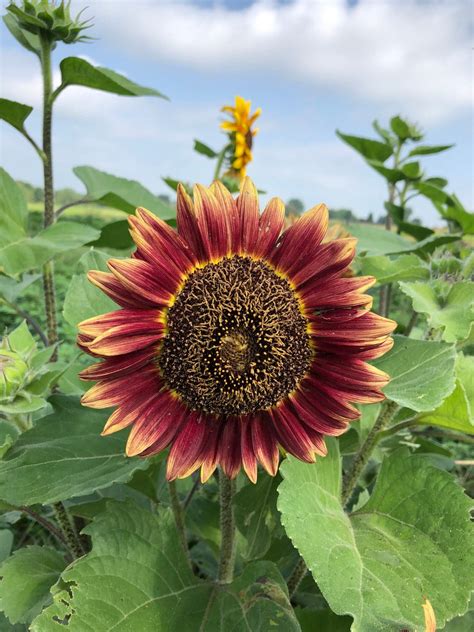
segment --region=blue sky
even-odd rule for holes
[[[381,122],[398,113],[419,122],[425,130],[427,144],[456,143],[456,147],[442,155],[427,157],[424,163],[427,173],[448,177],[450,190],[456,192],[467,207],[473,208],[472,49],[472,8],[468,0],[450,0],[438,2],[363,0],[288,0],[281,2],[240,0],[187,2],[90,1],[87,15],[96,16],[91,34],[100,39],[91,44],[57,48],[55,62],[67,55],[79,55],[127,75],[132,80],[159,89],[170,97],[170,102],[152,98],[125,98],[79,88],[68,89],[58,99],[55,120],[55,151],[56,186],[82,187],[70,169],[85,163],[117,175],[139,180],[154,192],[167,192],[161,176],[210,183],[213,164],[192,151],[194,137],[220,149],[225,140],[218,127],[221,106],[240,94],[262,108],[254,154],[255,158],[248,171],[260,188],[286,199],[299,196],[308,207],[322,201],[334,208],[351,208],[362,217],[373,211],[375,217],[383,212],[384,181],[335,136],[335,129],[359,135],[371,135],[371,121],[376,118]],[[1,26],[2,95],[35,106],[36,111],[29,121],[29,130],[38,137],[41,85],[35,56],[18,47],[5,28]],[[16,178],[41,184],[40,165],[29,144],[3,123],[0,129],[2,165]],[[414,213],[433,226],[440,222],[429,203],[417,203]]]

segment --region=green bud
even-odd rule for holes
[[[76,17],[72,17],[70,10],[70,0],[66,3],[62,0],[58,5],[55,0],[18,0],[18,4],[12,1],[6,8],[21,29],[47,39],[54,44],[58,41],[68,44],[90,40],[91,38],[83,34],[83,31],[91,27],[90,20],[80,21],[80,12]]]
[[[25,383],[27,379],[28,369],[27,365],[16,352],[11,351],[4,349],[0,349],[0,399],[13,399],[15,395]]]

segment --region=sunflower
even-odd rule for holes
[[[370,312],[372,298],[364,292],[375,282],[372,277],[346,278],[342,277],[354,256],[356,239],[341,239],[323,244],[328,224],[328,212],[324,204],[312,208],[281,234],[284,223],[284,203],[273,197],[260,216],[257,192],[247,177],[236,200],[219,181],[207,189],[197,184],[192,201],[182,186],[177,193],[177,231],[141,207],[129,221],[137,249],[130,259],[108,261],[110,272],[90,271],[89,278],[122,308],[80,323],[79,346],[101,361],[82,371],[81,378],[98,382],[83,396],[83,404],[95,408],[117,407],[105,424],[104,435],[132,426],[125,451],[130,455],[149,456],[170,447],[167,463],[167,479],[184,478],[200,467],[203,482],[220,466],[226,475],[234,478],[242,467],[252,481],[256,480],[258,462],[273,476],[279,466],[279,447],[307,463],[326,453],[324,435],[340,435],[359,414],[353,403],[377,402],[384,398],[381,390],[389,376],[365,362],[390,350],[395,323]]]
[[[230,174],[235,175],[241,179],[245,177],[247,164],[253,160],[252,153],[253,138],[257,133],[259,129],[252,129],[252,126],[261,113],[260,107],[251,115],[250,113],[251,101],[245,101],[241,96],[236,96],[235,101],[235,106],[223,106],[222,111],[230,114],[231,120],[222,122],[221,127],[229,133],[231,144],[232,153]]]

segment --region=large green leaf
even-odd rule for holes
[[[0,120],[4,120],[19,131],[24,133],[24,123],[28,116],[29,116],[33,109],[32,107],[18,102],[9,100],[4,98],[0,98]]]
[[[359,223],[348,224],[347,228],[352,235],[358,239],[357,249],[359,253],[365,253],[370,256],[373,255],[385,255],[407,253],[430,253],[436,248],[444,244],[458,240],[461,236],[455,235],[433,234],[418,242],[410,241],[390,231],[385,230],[383,227]]]
[[[124,453],[125,441],[121,433],[102,438],[100,434],[108,415],[107,411],[96,411],[82,407],[77,398],[55,395],[50,400],[54,409],[53,413],[38,420],[32,429],[24,432],[5,455],[0,463],[0,499],[15,505],[49,504],[61,500],[91,493],[117,482],[128,481],[135,471],[147,467],[147,460],[136,458],[127,458]]]
[[[455,377],[454,373],[456,357],[454,345],[432,341],[417,340],[398,335],[394,335],[394,348],[382,358],[374,362],[377,367],[388,373],[391,379],[387,386],[383,389],[386,396],[398,404],[419,412],[432,410],[441,404],[444,400],[454,389]]]
[[[403,280],[416,280],[429,278],[430,274],[428,265],[413,253],[409,255],[403,255],[393,259],[386,256],[374,256],[362,257],[358,260],[361,266],[361,274],[375,276],[379,284],[383,284]]]
[[[440,204],[434,204],[444,218],[455,222],[460,226],[464,233],[469,234],[474,234],[474,213],[467,211],[455,194],[454,194],[447,200],[446,205]]]
[[[168,99],[165,95],[154,89],[141,86],[135,83],[124,76],[109,69],[93,65],[84,59],[76,57],[67,57],[61,61],[60,65],[62,80],[61,88],[71,85],[79,85],[124,96],[154,96]]]
[[[108,296],[89,281],[87,277],[87,271],[94,270],[109,271],[106,262],[110,255],[92,249],[84,254],[78,262],[77,271],[70,283],[66,295],[63,308],[63,315],[66,321],[74,327],[80,322],[91,317],[118,309],[118,307]]]
[[[0,276],[0,297],[9,302],[14,303],[24,290],[39,279],[42,277],[38,274],[26,274],[18,281],[17,281],[9,277],[4,276]]]
[[[135,505],[110,502],[106,512],[99,515],[86,530],[91,536],[93,543],[92,552],[67,569],[55,590],[53,605],[46,609],[32,624],[32,632],[58,632],[63,628],[62,621],[66,621],[70,632],[138,631],[142,632],[171,631],[189,632],[206,631],[219,632],[238,631],[266,632],[270,629],[283,632],[298,631],[299,627],[293,615],[284,583],[276,567],[267,561],[248,565],[242,576],[229,585],[221,586],[202,581],[194,576],[186,561],[179,542],[171,513],[167,511],[153,514]]]
[[[351,615],[354,619],[353,632],[391,632],[402,629],[424,629],[422,604],[427,597],[432,604],[440,627],[449,619],[466,611],[470,593],[474,586],[474,542],[469,517],[471,502],[451,475],[433,467],[422,457],[414,456],[406,449],[398,450],[384,461],[374,490],[367,503],[350,516],[345,513],[340,501],[341,487],[340,457],[337,442],[332,439],[328,441],[329,454],[310,466],[290,457],[284,461],[281,470],[285,482],[280,485],[278,505],[286,531],[311,571],[323,595],[335,613]]]
[[[102,229],[99,239],[92,243],[91,245],[98,248],[129,249],[135,244],[130,234],[130,228],[127,220],[120,220],[105,225]]]
[[[393,184],[406,178],[406,177],[402,170],[389,167],[383,164],[380,160],[371,159],[367,161],[370,166],[384,177],[389,182]]]
[[[23,238],[26,234],[28,215],[28,211],[25,198],[20,188],[6,171],[0,167],[0,248],[12,242]]]
[[[8,29],[15,39],[26,49],[38,55],[39,57],[41,50],[41,45],[38,36],[25,30],[20,28],[17,21],[12,15],[8,14],[3,16],[3,20]]]
[[[66,565],[63,555],[57,551],[43,546],[30,546],[18,550],[0,566],[0,607],[12,623],[30,623],[34,617],[40,613],[43,607],[51,601],[50,588],[55,584]]]
[[[392,155],[393,150],[390,144],[370,139],[344,134],[337,130],[336,133],[341,139],[352,147],[365,158],[369,160],[373,159],[383,162]]]
[[[418,282],[400,282],[400,289],[412,299],[414,311],[427,314],[429,323],[435,328],[443,327],[443,339],[449,342],[467,339],[474,319],[474,283],[470,281],[461,281],[451,285],[446,294],[440,292],[440,288],[432,283]]]
[[[444,401],[439,407],[432,411],[419,414],[416,419],[418,423],[423,424],[445,427],[449,429],[467,433],[474,434],[474,356],[463,356],[462,354],[458,356],[456,366],[456,385],[454,390]]]
[[[243,557],[247,560],[260,558],[264,556],[271,544],[271,532],[276,523],[275,517],[276,509],[276,490],[279,482],[276,478],[264,475],[260,475],[256,484],[248,483],[236,494],[234,502],[237,526],[245,539],[246,545],[242,552]]]
[[[80,166],[73,169],[74,173],[84,184],[91,199],[99,201],[105,205],[113,207],[128,213],[133,213],[137,207],[143,206],[163,219],[173,219],[176,214],[175,210],[136,181],[120,178],[88,166]]]
[[[29,270],[36,269],[54,257],[60,254],[81,246],[96,239],[100,235],[99,231],[82,223],[69,221],[63,221],[54,224],[44,229],[32,237],[24,237],[0,248],[0,270],[11,276],[15,276]]]

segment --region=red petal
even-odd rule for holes
[[[278,470],[279,462],[279,454],[277,442],[272,422],[270,416],[266,411],[262,411],[260,414],[256,415],[251,424],[252,436],[252,442],[257,459],[264,468],[271,476],[275,476]]]
[[[202,465],[205,455],[205,448],[209,433],[209,427],[210,423],[207,421],[206,416],[196,412],[190,412],[188,417],[175,439],[172,446],[168,457],[166,474],[167,480],[173,480],[177,478],[183,478],[191,474]]]
[[[142,296],[127,288],[121,283],[117,279],[113,274],[100,271],[90,270],[87,275],[90,282],[98,287],[115,302],[122,307],[135,309],[140,308],[144,309],[157,306],[154,302],[147,300]]]
[[[307,288],[303,288],[299,293],[307,310],[311,311],[319,309],[368,306],[372,304],[372,297],[363,293],[375,283],[374,277],[358,277],[356,278],[337,278],[325,283],[319,283],[317,287],[311,286]]]
[[[330,411],[325,411],[321,410],[318,400],[322,400],[322,404],[324,405],[323,395],[321,393],[312,397],[301,391],[299,391],[292,396],[291,401],[296,414],[305,424],[305,425],[323,435],[337,436],[343,433],[347,428],[348,422],[342,419],[338,416],[333,416]],[[359,417],[360,413],[356,415]]]
[[[314,452],[314,447],[303,427],[298,421],[285,404],[272,408],[270,412],[278,441],[285,450],[299,459],[310,463],[315,461]]]
[[[193,251],[199,261],[202,263],[209,261],[207,246],[207,238],[204,242],[199,228],[196,215],[194,210],[193,203],[183,186],[179,184],[177,190],[177,222],[178,232]]]
[[[117,377],[136,372],[139,369],[151,362],[156,355],[156,350],[152,348],[147,348],[123,356],[119,358],[112,357],[90,366],[79,373],[79,376],[82,380],[95,381],[105,378],[111,379]]]
[[[139,394],[135,394],[124,400],[108,419],[101,433],[104,436],[117,432],[129,426],[140,418],[144,409],[157,399],[158,394],[154,393],[146,392]]]
[[[209,258],[215,261],[230,254],[231,250],[231,237],[226,214],[224,209],[220,207],[216,198],[209,190],[199,184],[194,187],[194,209],[197,220],[198,227]]]
[[[131,325],[125,325],[112,328],[105,333],[98,337],[93,341],[89,343],[89,351],[104,357],[119,356],[137,351],[149,347],[163,338],[164,334],[162,325],[161,332],[156,326],[156,333],[144,333],[130,334]]]
[[[157,322],[162,322],[161,312],[157,309],[151,310],[142,310],[122,309],[96,316],[83,321],[78,324],[78,328],[80,332],[89,336],[95,337],[102,334],[112,327],[128,324],[132,327],[142,327],[142,329],[130,329],[135,333],[149,331],[154,328]]]
[[[157,276],[157,270],[150,264],[145,261],[138,259],[126,259],[122,260],[112,259],[108,261],[108,266],[119,281],[128,289],[138,294],[148,301],[153,305],[168,306],[172,303],[174,293],[178,287],[179,283],[179,279],[169,271],[168,276],[162,275],[159,279]]]
[[[358,318],[348,321],[338,322],[324,321],[317,315],[311,317],[309,330],[310,334],[315,340],[317,347],[319,338],[324,342],[334,342],[345,345],[358,347],[365,344],[370,345],[380,344],[384,342],[389,334],[394,330],[397,325],[395,321],[380,316],[371,312],[367,312]]]
[[[257,461],[252,441],[252,423],[258,423],[258,420],[249,419],[242,421],[241,447],[242,461],[243,469],[252,483],[256,483],[257,479]]]
[[[314,254],[326,233],[328,224],[328,211],[326,206],[322,204],[311,209],[305,213],[291,226],[284,232],[280,239],[277,247],[271,255],[270,260],[278,270],[290,276],[294,275],[306,265],[308,261],[308,257],[314,258]]]
[[[218,445],[218,455],[217,459],[225,475],[231,478],[235,478],[240,470],[242,461],[241,454],[241,427],[240,420],[235,417],[230,417],[222,422],[223,426]]]
[[[230,248],[230,253],[238,253],[240,244],[240,222],[239,211],[235,200],[226,187],[219,181],[216,181],[211,185],[210,190],[214,195],[221,210],[226,216],[231,243]]]
[[[218,448],[220,437],[220,425],[216,420],[216,424],[209,424],[208,429],[209,433],[206,442],[206,444],[203,449],[203,462],[202,462],[200,478],[202,483],[206,482],[214,472],[218,464]]]
[[[240,230],[239,251],[244,254],[252,252],[257,242],[259,225],[259,214],[258,193],[251,179],[247,177],[243,180],[241,187],[240,193],[236,200],[237,207],[239,212],[240,222]]]
[[[150,393],[157,392],[160,387],[160,382],[158,371],[155,367],[150,367],[137,374],[128,375],[111,380],[100,381],[96,384],[83,395],[81,400],[82,404],[92,408],[107,408],[121,403],[126,400],[130,393]]]
[[[357,239],[352,238],[334,241],[321,245],[315,250],[310,262],[293,274],[291,279],[294,284],[299,290],[305,286],[308,292],[314,284],[318,284],[316,287],[317,290],[321,280],[333,275],[340,273],[349,266],[355,255]]]
[[[141,408],[139,417],[132,429],[126,445],[126,455],[131,456],[141,455],[146,456],[158,453],[170,444],[178,431],[187,412],[185,408],[176,397],[167,390],[162,390],[156,397]]]
[[[311,370],[313,375],[315,375],[319,378],[325,378],[333,386],[337,388],[341,387],[356,388],[364,388],[365,386],[381,388],[387,384],[390,378],[386,373],[360,360],[353,358],[342,358],[335,356],[329,356],[325,354],[318,354],[313,362]]]
[[[258,233],[257,240],[252,252],[257,256],[264,257],[268,257],[274,249],[279,236],[284,226],[285,208],[283,201],[278,198],[272,198],[268,203],[263,212],[259,220]]]

